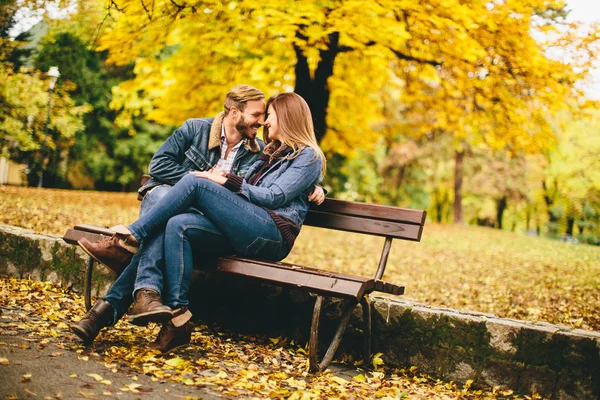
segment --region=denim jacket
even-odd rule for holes
[[[314,188],[322,179],[322,162],[311,147],[305,147],[292,154],[292,157],[298,154],[294,159],[281,159],[271,166],[259,179],[255,185],[251,185],[243,180],[239,193],[255,204],[274,211],[275,213],[296,223],[299,229],[301,227],[307,214],[309,206],[308,196]],[[251,176],[265,161],[258,161],[248,170],[247,177]]]
[[[152,188],[162,184],[173,185],[192,170],[201,171],[208,170],[216,164],[220,157],[220,140],[223,117],[220,113],[216,118],[197,119],[189,119],[179,128],[162,144],[153,157],[149,166],[149,173],[152,177],[137,191],[142,197]],[[261,154],[264,144],[260,139],[248,140],[244,146],[240,147],[236,155],[231,172],[243,178],[247,175],[248,170]]]

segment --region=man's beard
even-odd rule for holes
[[[252,125],[245,122],[243,115],[240,115],[240,118],[236,124],[235,127],[238,131],[241,134],[242,138],[249,139],[254,139],[257,134],[257,130],[261,125],[257,123]],[[254,130],[256,127],[256,131]]]

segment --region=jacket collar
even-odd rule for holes
[[[220,112],[214,119],[213,123],[211,127],[208,145],[208,149],[211,150],[217,147],[220,147],[221,142],[220,141],[221,132],[224,118],[224,113]],[[255,153],[260,152],[260,147],[256,139],[246,140],[245,146],[248,151]]]

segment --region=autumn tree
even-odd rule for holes
[[[463,157],[469,146],[483,144],[497,150],[536,152],[544,151],[556,141],[548,119],[570,99],[581,96],[573,84],[587,73],[594,54],[595,34],[581,36],[564,21],[564,4],[559,1],[536,0],[479,2],[475,1],[368,1],[334,0],[322,2],[296,2],[293,7],[281,0],[224,2],[115,0],[107,11],[115,23],[100,39],[101,48],[109,51],[111,62],[121,64],[136,60],[135,80],[119,85],[112,104],[130,111],[143,110],[160,122],[178,123],[191,116],[208,115],[218,112],[223,94],[232,83],[242,81],[261,87],[269,93],[292,89],[306,98],[313,111],[318,135],[324,149],[330,153],[349,154],[357,148],[369,149],[382,134],[377,128],[384,118],[382,88],[395,88],[393,99],[403,110],[405,125],[417,137],[432,132],[442,132],[454,138],[455,160],[455,221],[462,221],[461,190]],[[558,44],[568,46],[576,56],[570,65],[551,59],[545,51]],[[121,123],[129,124],[128,113],[123,113]]]

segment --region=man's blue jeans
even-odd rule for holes
[[[132,259],[130,263],[113,284],[106,295],[103,300],[108,301],[113,308],[114,312],[113,324],[117,322],[125,313],[134,300],[133,296],[136,291],[142,288],[151,288],[156,290],[161,294],[163,286],[163,277],[162,273],[164,264],[164,248],[163,244],[164,236],[163,231],[159,233],[143,243],[138,252]],[[140,218],[147,214],[166,193],[171,189],[171,185],[162,185],[155,188],[145,195],[140,207]]]
[[[224,187],[209,180],[189,175],[180,180],[151,210],[128,228],[141,244],[139,254],[148,241],[165,231],[164,242],[165,266],[164,272],[165,286],[165,304],[175,308],[188,304],[187,292],[193,266],[193,259],[208,256],[231,254],[273,260],[281,260],[290,252],[275,223],[266,210],[252,203]],[[191,208],[198,210],[202,213],[186,213]]]

